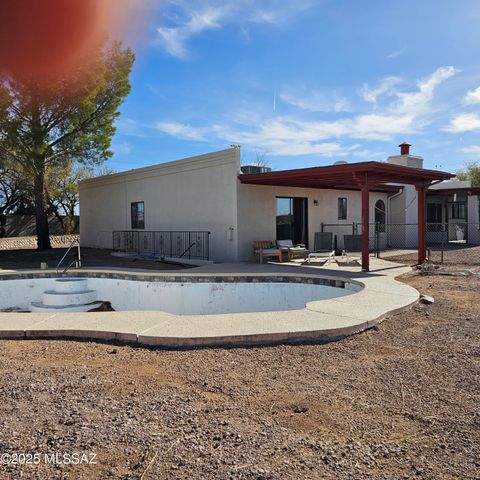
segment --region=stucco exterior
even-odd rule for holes
[[[320,231],[322,223],[339,225],[333,227],[338,238],[338,247],[343,248],[343,234],[350,234],[352,222],[361,223],[361,195],[359,191],[305,188],[251,185],[238,183],[238,218],[239,258],[246,259],[251,257],[252,241],[257,240],[274,240],[276,236],[276,197],[296,197],[307,198],[308,212],[308,244],[311,249],[314,244],[314,233]],[[374,223],[374,210],[376,201],[382,199],[387,206],[387,193],[370,192],[370,221]],[[338,221],[337,201],[339,197],[347,197],[347,219]],[[345,225],[344,230],[340,225]]]
[[[215,261],[237,261],[237,231],[236,182],[240,164],[239,151],[235,148],[210,154],[87,180],[80,183],[80,233],[82,246],[104,248],[112,248],[112,232],[116,230],[131,230],[130,206],[131,202],[143,201],[145,205],[145,230],[192,230],[211,231],[210,248]]]
[[[321,230],[321,224],[332,224],[325,231],[331,231],[336,235],[338,249],[343,248],[343,235],[352,233],[352,223],[361,223],[361,191],[288,187],[242,184],[237,177],[240,173],[240,149],[235,147],[221,151],[106,176],[86,180],[80,183],[80,230],[82,246],[112,249],[112,232],[118,230],[132,230],[131,219],[131,202],[145,202],[145,229],[140,231],[210,231],[210,259],[217,262],[252,260],[252,241],[257,240],[276,240],[276,197],[297,197],[306,198],[308,226],[308,244],[311,249],[314,244],[314,233]],[[406,185],[397,193],[370,192],[370,223],[375,222],[375,202],[382,199],[386,208],[386,220],[389,227],[380,234],[380,247],[415,248],[417,241],[417,195],[414,187]],[[389,157],[388,162],[422,169],[423,158],[409,155]],[[468,221],[478,222],[478,196],[468,198]],[[337,200],[340,196],[347,198],[347,219],[338,220]],[[469,240],[478,240],[479,234],[478,228],[470,227]]]

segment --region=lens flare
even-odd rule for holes
[[[141,14],[145,15],[146,9],[139,6],[139,0],[0,0],[0,70],[13,76],[33,78],[40,83],[64,76],[82,66],[95,51],[102,46],[107,39],[117,38],[132,41],[142,23]]]

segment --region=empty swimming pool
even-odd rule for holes
[[[193,276],[185,277],[132,277],[128,275],[110,274],[68,279],[48,278],[27,278],[11,280],[1,280],[0,297],[0,310],[10,309],[62,311],[88,310],[91,304],[93,309],[98,306],[98,301],[108,301],[116,311],[161,311],[177,315],[206,315],[232,313],[280,311],[302,309],[309,302],[345,296],[359,291],[362,287],[356,283],[317,277],[272,276],[202,277]]]

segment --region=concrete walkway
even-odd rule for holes
[[[261,265],[252,263],[213,264],[192,269],[164,272],[170,277],[204,276],[208,277],[254,275],[268,276],[281,273],[295,277],[318,276],[357,283],[365,287],[359,292],[333,299],[309,302],[304,309],[286,311],[208,315],[192,315],[180,316],[158,311],[132,311],[68,313],[0,313],[0,338],[76,338],[118,341],[169,348],[235,345],[259,345],[279,343],[324,342],[335,340],[363,331],[379,323],[389,314],[407,308],[418,301],[419,295],[415,289],[394,279],[410,271],[410,267],[378,259],[371,259],[371,272],[361,273],[357,264],[353,266],[332,263],[325,267],[313,264],[309,266],[298,263]],[[91,273],[128,273],[144,280],[163,273],[159,270],[153,271],[126,269],[96,269],[74,270],[75,275],[87,276]],[[34,272],[0,270],[1,279],[14,279]],[[35,276],[53,273],[35,270]]]

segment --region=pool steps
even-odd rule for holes
[[[98,297],[96,290],[88,290],[88,279],[82,278],[62,278],[55,280],[55,289],[45,291],[43,294],[42,302],[32,302],[30,308],[31,312],[85,312],[99,307],[102,303],[96,301]]]

